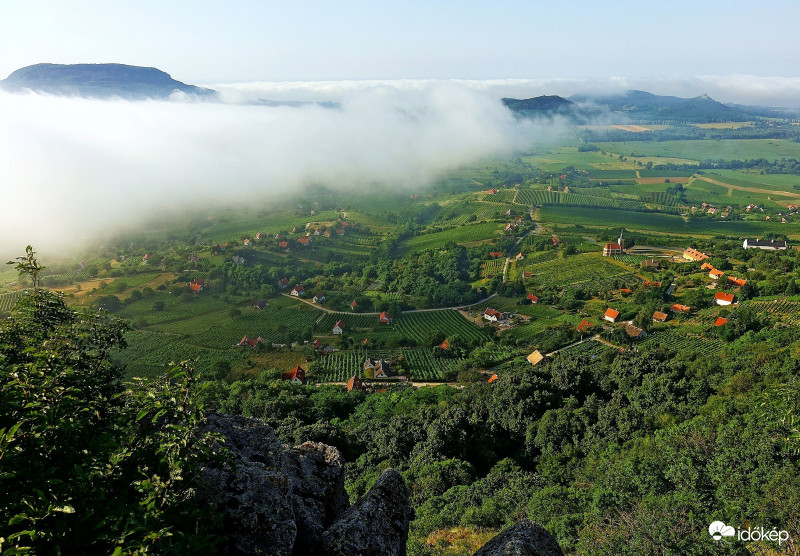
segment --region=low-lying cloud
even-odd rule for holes
[[[330,95],[341,104],[335,109],[312,104],[299,107],[249,105],[224,102],[91,100],[32,94],[20,95],[0,94],[0,254],[17,253],[28,243],[47,251],[75,245],[90,237],[136,221],[154,210],[196,207],[216,203],[250,206],[278,194],[296,192],[296,187],[313,181],[348,189],[367,184],[419,187],[447,169],[486,157],[506,154],[527,144],[535,133],[531,125],[516,121],[497,99],[455,84],[439,83],[404,89],[378,84]],[[304,100],[300,94],[282,98],[271,93],[270,99]]]

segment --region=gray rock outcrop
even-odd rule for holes
[[[344,461],[338,449],[321,443],[308,442],[293,448],[283,445],[270,427],[258,419],[213,414],[208,417],[207,430],[221,435],[233,458],[232,464],[203,469],[199,496],[222,511],[227,542],[219,552],[231,555],[265,555],[286,556],[324,553],[374,555],[405,554],[410,510],[407,487],[399,473],[388,469],[365,496],[349,510],[344,484]]]
[[[489,541],[472,556],[563,556],[563,552],[557,542],[555,537],[538,524],[528,520],[523,520],[497,535]]]
[[[409,492],[401,475],[393,469],[386,469],[367,494],[355,504],[322,535],[325,556],[405,556],[411,509],[409,499]]]

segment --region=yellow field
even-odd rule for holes
[[[720,122],[716,123],[706,123],[690,124],[699,128],[704,129],[739,129],[744,127],[748,127],[752,126],[752,122]]]

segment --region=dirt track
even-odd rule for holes
[[[697,179],[704,181],[729,189],[745,191],[769,195],[784,197],[800,198],[800,193],[788,192],[789,191],[755,188],[733,185],[717,180],[712,179],[704,176],[693,176]]]

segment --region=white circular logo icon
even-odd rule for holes
[[[708,530],[713,539],[718,541],[725,537],[731,537],[735,535],[735,528],[731,526],[727,526],[721,521],[715,521],[710,524]]]

